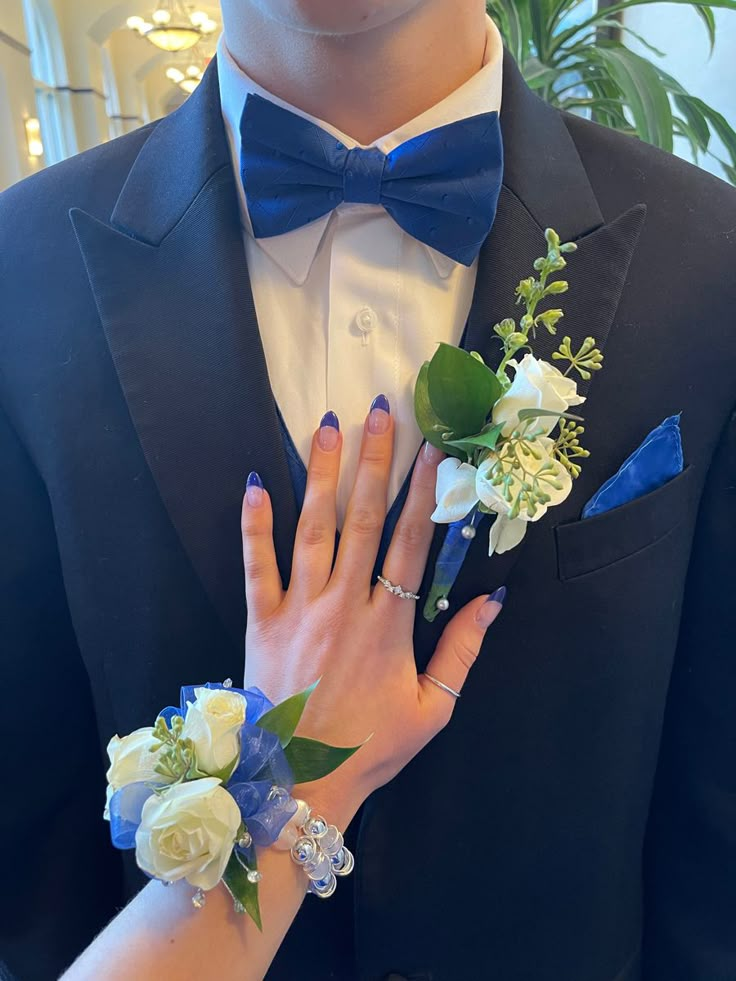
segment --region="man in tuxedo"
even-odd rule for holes
[[[392,782],[369,800],[349,830],[357,856],[354,882],[325,904],[307,899],[268,976],[277,979],[429,979],[441,981],[732,981],[736,980],[735,633],[736,477],[735,371],[736,195],[728,185],[634,139],[547,107],[529,91],[478,0],[226,0],[220,50],[195,94],[174,114],[40,173],[0,195],[0,479],[3,745],[7,747],[3,823],[2,959],[7,974],[28,980],[55,977],[142,882],[110,846],[102,816],[105,744],[112,734],[132,731],[174,699],[180,684],[235,677],[242,671],[245,616],[238,521],[245,474],[257,469],[273,496],[280,567],[287,577],[307,441],[325,409],[337,410],[346,433],[342,501],[355,471],[356,430],[373,395],[385,391],[399,423],[391,497],[398,496],[421,440],[410,409],[415,372],[440,339],[499,360],[491,325],[513,313],[514,287],[544,248],[543,230],[550,226],[580,247],[570,261],[564,333],[575,348],[591,334],[605,350],[605,368],[585,387],[586,444],[591,453],[569,498],[532,526],[521,548],[489,560],[484,534],[476,537],[452,595],[453,608],[505,581],[509,599],[449,727]],[[443,179],[452,204],[453,153],[460,164],[463,118],[499,112],[505,162],[499,193],[497,168],[487,167],[488,194],[499,194],[495,221],[472,258],[453,260],[444,241],[410,233],[371,195],[338,195],[333,210],[264,236],[239,165],[249,136],[239,123],[248,96],[257,94],[343,143],[386,153],[443,126],[452,127]],[[665,486],[595,518],[581,520],[582,506],[654,426],[680,411],[686,468]],[[416,617],[416,662],[424,668],[444,624]],[[488,128],[488,161],[500,150]],[[438,528],[427,575],[442,539]]]

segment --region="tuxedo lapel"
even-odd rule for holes
[[[645,206],[639,205],[606,223],[562,115],[536,97],[525,84],[514,61],[506,53],[501,118],[505,160],[503,184],[494,225],[479,254],[477,276],[463,344],[466,349],[480,352],[488,364],[496,368],[500,361],[502,346],[491,328],[504,317],[521,317],[514,291],[520,280],[533,274],[533,260],[546,252],[544,230],[552,226],[564,241],[576,241],[579,250],[568,257],[569,292],[563,298],[564,315],[556,337],[540,330],[533,346],[535,355],[548,361],[564,335],[570,337],[573,350],[577,350],[587,336],[593,336],[604,351],[645,216]],[[472,542],[452,594],[452,609],[484,590],[489,591],[509,580],[513,569],[524,556],[524,543],[505,554],[488,557],[488,521]],[[418,616],[415,637],[416,647],[430,654],[448,618],[439,616],[431,625]],[[445,535],[445,526],[437,526],[421,592],[426,595],[430,587],[435,561]],[[587,396],[595,378],[578,382],[578,392]]]
[[[135,162],[108,221],[73,208],[71,215],[108,344],[136,431],[167,510],[192,563],[222,619],[238,642],[242,641],[245,622],[239,519],[245,475],[253,468],[262,475],[274,501],[276,550],[283,579],[288,581],[297,510],[259,332],[242,240],[235,182],[220,110],[216,65],[213,60],[198,90],[179,110],[156,125]],[[544,248],[543,228],[550,226],[581,247],[570,262],[571,287],[559,336],[570,335],[574,349],[591,333],[603,347],[614,317],[644,216],[641,206],[606,224],[562,116],[530,93],[510,56],[505,58],[501,121],[505,151],[504,181],[494,225],[481,250],[464,347],[479,351],[490,364],[497,363],[500,349],[491,326],[514,311],[514,288]],[[507,579],[524,546],[488,562],[486,535],[476,537],[456,586],[455,597]],[[418,617],[418,639],[431,651],[443,618],[430,625]],[[538,337],[534,353],[547,358],[559,341],[546,335]],[[438,526],[427,569],[429,577],[445,530]]]
[[[75,208],[70,212],[105,334],[135,429],[165,506],[186,551],[211,600],[235,640],[242,644],[245,622],[244,590],[240,536],[240,510],[247,472],[258,470],[271,494],[274,506],[276,547],[282,574],[288,580],[296,507],[263,352],[245,258],[233,172],[220,113],[217,77],[214,62],[197,91],[180,110],[158,123],[133,166],[108,223]]]

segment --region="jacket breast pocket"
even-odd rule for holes
[[[559,579],[569,581],[605,568],[612,564],[631,557],[652,546],[675,530],[691,512],[695,504],[693,496],[694,483],[692,467],[688,466],[678,475],[656,490],[614,509],[594,517],[560,524],[555,529]]]

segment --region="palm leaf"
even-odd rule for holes
[[[559,109],[592,116],[596,121],[625,133],[630,133],[671,152],[675,135],[688,141],[696,161],[699,153],[707,153],[719,162],[731,182],[736,174],[736,132],[723,115],[702,100],[689,94],[683,86],[648,58],[629,49],[620,38],[634,38],[648,52],[658,57],[663,55],[649,40],[623,22],[619,15],[633,7],[663,2],[659,0],[619,0],[608,6],[599,6],[595,13],[578,16],[587,0],[487,0],[487,9],[501,30],[505,43],[515,57],[531,89]],[[715,8],[736,11],[736,0],[669,0],[693,7],[706,30],[712,52],[716,36]],[[725,147],[727,160],[722,160],[713,153],[714,132]],[[601,31],[619,31],[614,38],[602,39]]]
[[[671,152],[673,147],[673,126],[671,105],[666,91],[655,68],[649,61],[622,45],[610,42],[602,44],[591,53],[593,60],[599,60],[607,67],[613,80],[619,88],[626,104],[630,110],[638,133],[646,141]]]

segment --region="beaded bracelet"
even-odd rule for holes
[[[289,850],[292,860],[303,869],[309,881],[308,892],[323,898],[329,898],[335,891],[338,877],[344,877],[352,872],[354,865],[353,853],[344,845],[343,836],[335,825],[328,824],[322,816],[314,813],[305,801],[296,798],[297,811],[284,827],[274,845],[277,850]]]

